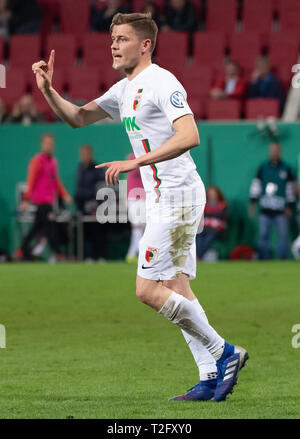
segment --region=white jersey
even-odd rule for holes
[[[172,124],[177,118],[192,112],[186,101],[187,95],[183,87],[173,74],[155,64],[151,64],[140,73],[132,80],[123,79],[115,84],[103,95],[95,101],[102,109],[110,115],[113,120],[120,117],[129,137],[135,156],[139,157],[161,146],[176,133]],[[201,179],[196,170],[195,164],[188,150],[179,157],[162,162],[141,167],[140,171],[146,195],[147,204],[170,202],[174,204],[178,203],[183,206],[205,204],[205,190]]]

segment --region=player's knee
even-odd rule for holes
[[[147,304],[149,300],[149,293],[150,295],[149,287],[147,284],[147,282],[144,282],[140,279],[138,279],[136,283],[136,295],[138,299],[142,302]]]
[[[142,302],[147,304],[148,298],[148,294],[146,289],[139,285],[137,285],[136,290],[136,295],[138,299]]]

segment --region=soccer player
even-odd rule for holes
[[[139,299],[175,324],[181,329],[199,368],[200,382],[184,394],[171,399],[176,400],[225,400],[237,381],[238,372],[248,358],[246,350],[226,342],[209,324],[204,311],[190,287],[190,280],[196,277],[196,262],[195,237],[203,214],[205,202],[205,189],[188,150],[199,145],[199,136],[192,112],[187,104],[185,89],[172,73],[152,63],[151,58],[156,43],[157,27],[150,14],[117,14],[113,18],[111,26],[113,69],[124,70],[126,77],[111,87],[104,95],[80,108],[62,98],[52,86],[55,53],[52,49],[48,63],[40,60],[32,66],[40,90],[55,113],[72,127],[78,128],[108,117],[114,119],[120,116],[126,129],[136,158],[132,160],[116,161],[100,164],[99,167],[107,167],[106,176],[107,184],[119,182],[119,174],[140,168],[143,183],[146,193],[146,226],[144,234],[140,241],[136,293]]]

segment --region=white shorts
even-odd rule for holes
[[[139,200],[129,200],[127,201],[128,211],[128,218],[130,222],[133,226],[145,226],[146,220],[146,204],[145,200],[141,199],[137,199]]]
[[[182,207],[177,207],[161,206],[157,205],[152,207],[147,212],[147,220],[144,234],[139,243],[138,275],[149,280],[169,280],[178,278],[182,272],[186,274],[192,279],[196,278],[196,250],[195,239],[196,235],[203,227],[203,215],[205,205]]]

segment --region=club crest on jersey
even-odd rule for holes
[[[157,259],[159,250],[160,249],[151,247],[148,246],[146,250],[145,257],[145,258],[148,263],[152,263]]]
[[[171,104],[177,108],[184,108],[185,103],[185,99],[182,93],[178,91],[176,91],[172,93],[170,97]]]
[[[136,96],[135,96],[133,104],[133,110],[136,111],[139,103],[141,99],[141,94],[143,91],[143,89],[139,89]]]

